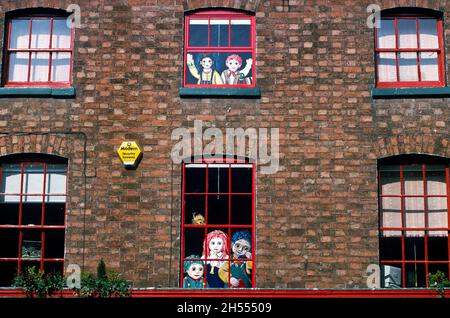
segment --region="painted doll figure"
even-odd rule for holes
[[[214,61],[212,57],[206,54],[202,56],[200,60],[201,71],[200,73],[195,65],[193,57],[191,54],[187,54],[187,66],[192,76],[197,80],[197,84],[223,84],[222,79],[219,74],[214,68]]]
[[[251,84],[251,80],[247,76],[251,69],[252,65],[252,59],[250,58],[246,60],[246,66],[242,70],[238,70],[242,67],[242,59],[238,54],[233,54],[228,56],[225,62],[227,69],[221,73],[221,77],[224,84]]]
[[[233,233],[231,241],[232,247],[232,259],[246,259],[241,261],[231,261],[231,274],[228,273],[228,269],[229,265],[228,262],[224,263],[219,271],[220,278],[225,282],[230,282],[230,287],[235,288],[248,288],[252,287],[251,270],[252,272],[251,235],[247,229]]]
[[[225,284],[219,277],[219,269],[225,262],[229,257],[227,250],[228,250],[227,242],[228,242],[227,234],[219,230],[215,230],[207,234],[206,238],[203,244],[203,254],[201,258],[205,258],[206,254],[207,264],[207,281],[208,287],[213,288],[224,288]]]
[[[204,288],[204,275],[203,277],[204,267],[203,262],[198,260],[188,260],[184,262],[184,268],[185,276],[183,280],[183,288]],[[199,256],[195,255],[191,255],[186,258],[200,258]]]

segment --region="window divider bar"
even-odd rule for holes
[[[406,232],[402,231],[401,239],[401,243],[402,263],[402,287],[405,288],[406,286],[406,267],[404,262],[406,257],[405,254],[405,236]],[[402,228],[406,227],[405,226],[405,201],[402,197],[401,202],[401,220]],[[402,195],[405,193],[404,186],[403,165],[400,165],[400,191]]]

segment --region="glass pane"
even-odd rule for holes
[[[404,186],[404,191],[405,195],[424,195],[424,186],[423,177],[422,166],[418,165],[413,165],[411,166],[404,166],[403,170]]]
[[[405,198],[405,215],[406,213],[405,222],[405,226],[409,228],[425,228],[424,201],[424,197],[414,197],[412,198]],[[412,231],[407,233],[408,236],[423,236],[423,232],[419,231]]]
[[[50,46],[50,20],[46,20],[40,19],[38,20],[33,20],[32,23],[31,47],[32,48],[49,48]]]
[[[240,20],[231,20],[231,46],[234,47],[250,47],[251,43],[251,21],[249,20],[244,19]]]
[[[378,41],[378,48],[395,48],[395,33],[394,20],[390,20],[382,19],[381,22],[380,27],[377,31]]]
[[[378,53],[377,71],[378,81],[383,82],[393,82],[397,81],[396,55],[395,53],[390,53],[385,52],[381,53]]]
[[[432,231],[429,232],[428,243],[428,259],[430,260],[443,261],[447,261],[448,259],[448,239],[445,235],[445,237],[441,236],[435,236]]]
[[[400,167],[397,165],[387,165],[380,168],[380,172],[381,194],[384,195],[401,195],[400,180]]]
[[[183,266],[183,271],[184,269],[182,288],[206,288],[206,278],[205,265],[204,261],[194,258],[200,258],[200,255],[188,255],[189,260],[185,260]]]
[[[229,43],[229,21],[227,20],[211,20],[210,23],[210,46],[213,47],[228,47]]]
[[[437,165],[431,166],[430,165],[426,167],[427,190],[427,194],[432,195],[447,195],[446,182],[446,177],[445,166],[441,165]]]
[[[30,77],[30,81],[35,82],[44,82],[48,81],[49,69],[49,62],[50,54],[47,52],[34,52],[36,53],[31,53],[31,62]]]
[[[21,272],[25,272],[28,268],[34,267],[36,270],[40,270],[40,261],[36,260],[26,260],[21,262]]]
[[[52,56],[51,80],[52,81],[62,82],[66,82],[70,81],[70,65],[71,53],[67,52],[60,52],[58,53],[53,53]]]
[[[208,20],[193,20],[191,19],[189,23],[189,46],[208,46]]]
[[[71,29],[68,27],[65,19],[55,19],[53,22],[52,44],[52,48],[70,48],[71,46]]]
[[[422,287],[426,287],[426,278],[425,265],[423,264],[406,264],[406,287],[418,288]]]
[[[206,193],[206,168],[205,170],[206,165],[200,165],[192,165],[186,166],[185,173],[185,193]]]
[[[437,52],[421,52],[419,56],[420,56],[420,60],[421,80],[424,81],[439,81],[439,77],[438,58]]]
[[[22,205],[22,225],[41,225],[42,207],[42,203],[43,199],[42,196],[24,196],[24,202]]]
[[[2,179],[1,188],[0,192],[6,194],[4,197],[4,202],[20,202],[20,196],[8,195],[9,194],[21,194],[21,164],[5,164],[1,166],[2,172]]]
[[[185,224],[205,224],[205,195],[185,195]]]
[[[232,213],[231,218],[231,223],[237,225],[252,225],[252,195],[233,195],[231,202],[231,209]]]
[[[401,217],[401,197],[383,197],[381,200],[382,222],[382,226],[392,228],[392,227],[401,228],[402,224]]]
[[[380,239],[380,260],[384,261],[389,260],[402,260],[402,252],[401,239],[400,234],[397,238],[393,236],[391,237],[383,235]]]
[[[401,266],[399,265],[382,265],[381,270],[382,268],[382,279],[381,281],[382,287],[387,288],[401,288],[402,286],[402,281]]]
[[[449,268],[447,264],[429,264],[429,272],[430,274],[434,274],[440,271],[445,274],[445,276],[448,280],[449,276]]]
[[[210,229],[208,233],[207,237],[204,243],[206,249],[202,255],[206,255],[207,260],[206,273],[207,277],[208,287],[213,288],[222,288],[226,287],[225,282],[221,277],[220,270],[225,263],[225,260],[229,258],[228,235],[224,231],[216,229]]]
[[[250,85],[252,82],[252,69],[253,61],[251,53],[233,52],[215,52],[213,53],[196,53],[188,54],[186,81],[187,84],[211,84],[215,85],[228,84],[246,84]]]
[[[437,20],[435,19],[419,19],[419,38],[420,48],[439,48],[438,34],[437,29]]]
[[[447,197],[429,197],[427,200],[428,228],[447,228],[448,226]],[[443,232],[436,232],[436,235],[447,235],[447,231]]]
[[[193,256],[198,257],[202,256],[204,236],[205,235],[205,231],[203,228],[199,229],[195,228],[187,228],[184,232],[184,257],[191,257]]]
[[[418,72],[417,57],[417,53],[413,52],[400,52],[399,55],[398,66],[399,64],[399,77],[400,81],[418,81]]]
[[[241,230],[233,230],[232,234],[231,243],[232,258],[237,259],[243,259],[239,261],[232,261],[230,273],[228,275],[228,262],[221,269],[224,273],[229,286],[235,288],[248,288],[252,287],[252,236],[251,231],[247,229]]]
[[[30,54],[25,52],[16,52],[10,54],[9,69],[9,75],[8,77],[9,81],[24,82],[28,81],[28,68],[29,58]]]
[[[0,286],[3,287],[11,287],[15,276],[17,275],[17,265],[18,265],[17,261],[6,261],[8,262],[1,261],[0,264]]]
[[[404,241],[405,243],[405,259],[408,260],[423,260],[425,259],[424,246],[424,238],[422,237],[405,237]]]
[[[46,230],[45,235],[45,244],[44,253],[45,253],[44,257],[47,258],[64,258],[64,238],[65,240],[64,230]]]
[[[229,170],[228,165],[224,164],[225,165],[216,165],[212,164],[214,165],[209,165],[208,172],[208,193],[216,193],[218,192],[223,193],[229,193]]]
[[[224,225],[229,224],[229,195],[208,195],[208,224],[220,224]]]
[[[44,224],[47,225],[64,225],[65,221],[65,203],[46,203],[45,206]]]
[[[22,258],[40,258],[41,256],[42,245],[41,242],[41,231],[39,230],[26,230],[23,235],[22,248]]]
[[[43,194],[44,188],[44,164],[25,164],[24,170],[23,193],[26,194]],[[29,199],[24,201],[30,201],[32,198]],[[42,201],[42,198],[38,201]]]
[[[250,166],[245,167],[247,166],[240,167],[232,166],[231,176],[232,178],[232,192],[235,193],[252,193],[252,167]]]
[[[398,45],[399,48],[417,48],[417,39],[416,20],[411,20],[399,19],[398,22],[398,32],[399,36]]]
[[[7,202],[5,202],[4,197],[3,195],[0,195],[0,225],[17,225],[18,223],[19,207],[19,203]]]
[[[66,165],[48,164],[46,172],[46,194],[66,194]]]
[[[10,43],[10,48],[28,48],[29,44],[29,36],[30,20],[26,19],[19,19],[17,20],[12,20],[11,23],[12,30],[11,28]]]
[[[19,244],[19,230],[15,229],[0,229],[0,240],[1,244],[0,253],[0,258],[17,258],[19,249],[18,250]]]
[[[64,267],[62,262],[45,262],[44,265],[44,272],[47,273],[60,273],[61,275],[61,277],[64,273]]]

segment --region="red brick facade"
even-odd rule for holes
[[[76,263],[93,270],[101,257],[107,266],[123,273],[138,286],[177,287],[179,275],[180,196],[181,168],[170,159],[172,129],[180,127],[193,128],[193,121],[200,118],[206,127],[228,128],[280,128],[280,171],[271,175],[257,174],[256,219],[256,286],[263,288],[318,288],[365,287],[367,266],[378,261],[377,159],[397,154],[422,153],[450,157],[448,120],[450,115],[447,98],[420,98],[373,99],[370,93],[375,84],[373,44],[373,30],[366,26],[366,7],[374,1],[209,0],[205,1],[157,0],[77,1],[80,6],[82,27],[75,30],[75,45],[73,78],[76,98],[1,97],[0,102],[0,155],[25,152],[57,154],[69,158],[69,198],[65,264]],[[185,10],[209,7],[239,8],[255,12],[257,27],[257,85],[261,90],[261,99],[184,99],[179,96],[183,73],[183,19]],[[137,140],[145,153],[137,171],[124,170],[115,152],[123,140]],[[19,1],[1,1],[0,10],[0,35],[4,34],[4,13],[18,8],[45,7],[65,9],[72,1]],[[445,21],[450,19],[450,1],[379,1],[382,9],[400,6],[417,6],[443,11]],[[450,27],[445,25],[445,44],[450,42]],[[450,46],[446,45],[446,58],[450,59]]]

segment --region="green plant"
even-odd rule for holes
[[[42,271],[37,270],[34,266],[27,268],[17,276],[14,278],[13,285],[14,286],[25,290],[27,297],[34,297],[35,294],[39,297],[45,297],[49,296],[56,291],[61,290],[64,286],[64,280],[62,276],[58,273],[50,273],[46,274]]]
[[[443,272],[439,271],[435,272],[437,273],[431,274],[431,272],[428,276],[429,286],[436,289],[438,293],[441,297],[444,297],[444,289],[446,288],[450,288],[450,283]]]
[[[131,283],[123,278],[120,274],[110,271],[108,276],[105,264],[102,259],[97,266],[97,277],[89,273],[82,273],[81,278],[81,288],[75,291],[80,297],[98,298],[121,297],[127,297],[130,295]]]

